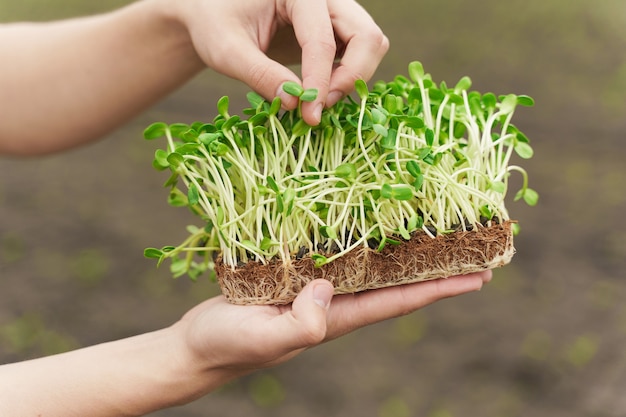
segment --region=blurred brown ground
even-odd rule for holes
[[[437,81],[453,82],[468,74],[481,92],[531,94],[537,106],[519,109],[514,123],[531,139],[536,157],[523,163],[542,199],[535,209],[511,202],[509,210],[522,226],[513,263],[495,272],[494,281],[479,293],[446,300],[414,314],[367,328],[308,352],[283,366],[246,377],[199,401],[180,408],[153,413],[152,417],[247,416],[500,417],[614,417],[626,415],[626,285],[626,243],[623,217],[626,207],[624,153],[626,125],[626,4],[619,0],[486,1],[436,0],[382,2],[371,0],[362,2],[387,33],[393,46],[374,78],[387,79],[406,72],[407,63],[418,58]],[[59,155],[36,159],[0,159],[0,362],[15,361],[132,335],[168,325],[199,301],[219,291],[211,281],[172,280],[167,270],[142,257],[143,248],[179,242],[194,218],[165,204],[164,177],[150,167],[155,145],[141,140],[142,128],[155,121],[184,122],[213,119],[216,99],[228,94],[235,106],[242,107],[247,87],[209,71],[98,144]],[[121,0],[96,2],[30,0],[0,3],[0,21],[60,18],[104,10],[126,3]]]

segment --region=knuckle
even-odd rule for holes
[[[381,32],[380,33],[381,37],[379,40],[379,51],[384,55],[389,50],[390,46],[390,41],[388,37]]]
[[[318,46],[322,51],[324,53],[328,55],[329,56],[333,56],[336,54],[337,50],[337,45],[335,40],[334,37],[330,36],[325,36],[318,40]]]
[[[371,27],[373,28],[365,29],[362,35],[364,39],[366,39],[368,44],[372,46],[372,49],[379,53],[385,53],[388,51],[390,44],[389,39],[382,31],[379,27]]]
[[[320,34],[317,38],[304,41],[302,45],[303,50],[311,49],[325,56],[335,56],[337,49],[337,45],[333,35],[331,34]]]

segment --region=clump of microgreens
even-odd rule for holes
[[[167,137],[167,148],[156,150],[153,166],[159,170],[170,170],[172,174],[165,186],[171,189],[169,199],[171,205],[188,207],[203,220],[203,226],[188,226],[189,236],[181,245],[146,249],[145,256],[160,259],[171,258],[174,277],[187,274],[193,278],[212,267],[218,253],[226,266],[235,267],[249,261],[268,262],[276,259],[286,263],[310,255],[316,266],[321,266],[359,247],[378,249],[410,239],[412,233],[420,229],[431,236],[468,229],[492,220],[498,222],[510,219],[504,204],[510,173],[521,173],[522,185],[514,198],[534,206],[538,194],[528,186],[528,175],[522,167],[509,164],[514,151],[522,158],[530,158],[533,153],[527,137],[510,122],[517,105],[534,105],[529,96],[511,94],[499,97],[470,90],[471,80],[465,76],[451,89],[443,81],[437,86],[419,61],[409,64],[409,77],[397,76],[392,82],[377,82],[370,91],[363,80],[355,83],[358,100],[348,97],[324,112],[320,125],[311,128],[301,117],[300,109],[282,112],[279,97],[269,102],[254,93],[247,94],[251,106],[243,111],[247,118],[229,114],[229,97],[222,97],[217,104],[218,114],[211,123],[176,124],[154,123],[144,131],[145,139]],[[304,101],[315,100],[317,90],[305,90],[296,83],[285,83],[284,90]]]

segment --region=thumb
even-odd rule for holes
[[[312,301],[324,310],[327,311],[329,307],[334,291],[332,284],[328,281],[324,279],[317,279],[306,285],[294,302],[293,309],[295,310],[297,306],[298,308],[300,303],[309,303]]]
[[[313,281],[306,285],[294,301],[290,311],[280,316],[282,331],[277,333],[283,338],[283,346],[290,351],[310,347],[318,344],[324,340],[326,336],[327,325],[326,318],[328,309],[333,295],[334,289],[331,283],[323,279],[319,279]]]

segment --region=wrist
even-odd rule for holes
[[[164,329],[43,358],[0,366],[0,412],[9,415],[82,416],[104,417],[109,416],[141,416],[157,410],[187,403],[204,395],[231,379],[230,375],[194,358],[185,346],[183,335],[177,325]]]
[[[145,10],[141,12],[146,14],[153,23],[155,28],[158,28],[157,34],[162,38],[163,42],[170,44],[169,49],[177,51],[179,58],[187,62],[197,71],[205,68],[205,65],[197,52],[195,48],[190,30],[186,21],[186,10],[190,8],[188,0],[184,2],[165,0],[145,0],[135,4]]]
[[[189,343],[189,330],[187,321],[182,320],[161,331],[166,342],[168,354],[164,359],[167,363],[166,373],[173,386],[165,390],[174,389],[176,393],[173,405],[181,405],[202,397],[241,375],[236,371],[223,366],[216,359],[206,352],[201,352],[191,347]]]

